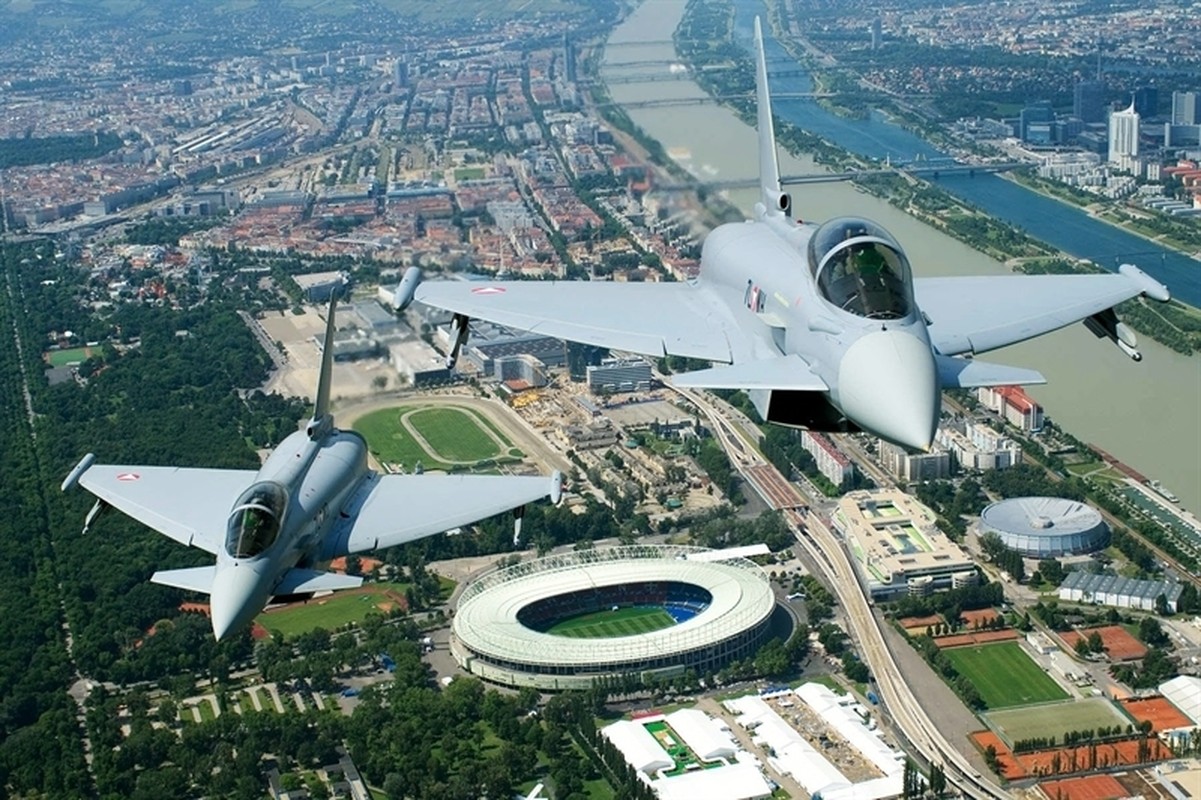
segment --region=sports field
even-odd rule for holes
[[[72,364],[80,363],[91,356],[91,348],[85,347],[78,347],[69,349],[46,351],[45,358],[52,367],[60,367]]]
[[[963,675],[973,684],[988,708],[999,708],[1064,699],[1068,697],[1067,693],[1061,688],[1029,658],[1017,643],[1006,643],[954,648],[943,651],[959,673]]]
[[[615,638],[643,634],[670,627],[676,623],[669,613],[661,607],[649,606],[634,606],[608,610],[592,612],[564,620],[546,631],[553,635],[577,638]]]
[[[408,585],[401,583],[369,583],[360,588],[342,591],[304,602],[300,602],[260,614],[255,620],[269,631],[291,637],[319,628],[332,631],[345,625],[361,623],[370,611],[388,612],[403,604],[404,592]]]
[[[380,410],[364,416],[354,423],[354,428],[365,437],[371,450],[380,461],[399,466],[410,472],[419,461],[424,468],[448,470],[476,464],[482,461],[510,458],[520,458],[524,455],[515,448],[506,436],[487,420],[472,410],[450,406],[401,406]]]
[[[1027,739],[1055,737],[1060,742],[1066,732],[1128,725],[1132,721],[1117,709],[1111,701],[1101,697],[1064,701],[989,712],[983,715],[989,724],[1009,743]]]

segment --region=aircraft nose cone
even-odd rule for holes
[[[857,340],[848,348],[839,365],[838,400],[843,413],[860,427],[885,439],[909,448],[927,450],[933,441],[939,418],[941,398],[935,361],[928,345],[913,335],[900,331],[884,331],[871,332]]]
[[[218,641],[247,624],[261,608],[260,591],[262,580],[258,572],[247,564],[226,564],[218,567],[213,581],[210,599],[211,621],[214,637]]]

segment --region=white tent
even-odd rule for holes
[[[1201,725],[1201,678],[1190,676],[1180,675],[1160,685],[1159,690],[1170,702],[1184,713],[1195,724]]]
[[[627,762],[637,770],[651,776],[662,770],[674,768],[675,764],[673,760],[641,723],[627,720],[622,720],[602,729],[601,733],[607,738],[621,751]]]
[[[692,751],[703,761],[714,761],[720,759],[732,760],[739,748],[736,742],[724,728],[721,722],[696,709],[680,709],[666,716],[669,725],[677,732]]]

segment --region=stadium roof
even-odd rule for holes
[[[687,560],[689,554],[703,551],[700,547],[637,545],[633,546],[568,552],[525,562],[489,574],[471,584],[460,598],[453,622],[453,633],[468,649],[492,659],[513,664],[586,667],[636,662],[714,646],[758,625],[773,612],[775,600],[765,572],[751,561],[734,558],[708,563]],[[695,585],[708,591],[712,598],[707,609],[679,625],[639,635],[602,639],[576,639],[530,630],[518,620],[518,611],[534,602],[579,591],[646,581],[671,581]]]
[[[1190,676],[1180,675],[1160,685],[1159,690],[1170,702],[1178,708],[1196,724],[1201,725],[1201,678]]]
[[[1037,536],[1055,536],[1067,533],[1085,532],[1096,528],[1102,521],[1099,512],[1087,504],[1067,499],[1051,497],[1022,497],[1003,500],[989,505],[981,512],[981,520],[987,525],[999,530]]]
[[[768,555],[771,551],[765,543],[756,544],[719,550],[703,551],[690,554],[686,556],[687,560],[710,562],[727,560],[733,558],[747,558],[758,555]]]

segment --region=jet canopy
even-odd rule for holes
[[[910,266],[899,245],[891,235],[876,223],[864,219],[844,217],[827,221],[812,236],[809,243],[809,260],[819,292],[828,302],[845,311],[871,319],[901,319],[909,316],[913,308]]]
[[[252,486],[241,495],[236,503],[228,521],[226,541],[226,550],[231,557],[239,559],[252,558],[261,554],[273,545],[279,534],[288,496],[283,486],[273,482],[262,482]]]

